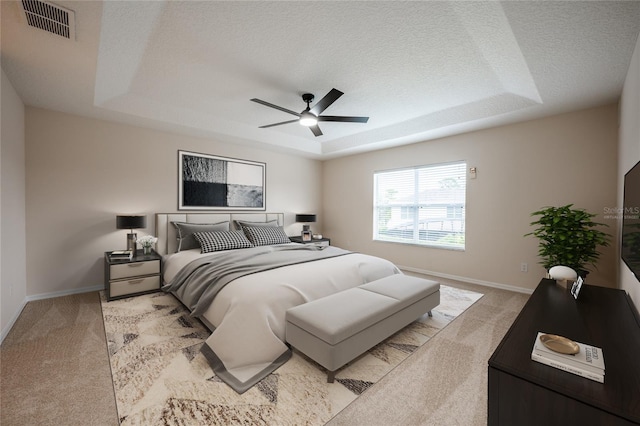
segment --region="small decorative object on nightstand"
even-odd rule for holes
[[[143,236],[137,240],[137,243],[142,247],[143,253],[144,254],[151,254],[151,253],[153,249],[152,245],[156,243],[158,239],[155,237],[149,235]]]
[[[320,247],[325,247],[330,245],[330,239],[328,238],[314,238],[308,241],[304,240],[302,236],[290,236],[289,238],[292,242],[299,243],[309,244],[313,244]]]
[[[133,229],[138,229],[146,227],[146,215],[117,215],[117,222],[116,220],[117,229],[130,229],[130,233],[127,236],[127,250],[136,250],[136,235],[133,231]]]
[[[150,254],[144,254],[142,250],[138,250],[133,258],[120,260],[111,257],[111,252],[105,252],[104,260],[105,268],[105,288],[108,301],[126,297],[159,291],[161,284],[161,267],[162,257],[152,250]]]

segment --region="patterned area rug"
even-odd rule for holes
[[[199,349],[210,333],[199,321],[190,317],[187,309],[170,294],[157,293],[107,302],[102,293],[102,308],[118,412],[122,425],[234,425],[322,425],[334,416],[479,299],[482,294],[441,285],[441,303],[433,312],[433,318],[425,315],[338,371],[333,384],[326,383],[326,371],[313,361],[296,351],[288,362],[242,395],[238,394],[215,376]]]

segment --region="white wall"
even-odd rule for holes
[[[302,225],[293,223],[295,213],[320,212],[322,170],[320,162],[261,150],[97,120],[41,109],[26,107],[26,121],[27,259],[29,267],[27,273],[27,294],[31,296],[80,291],[103,286],[103,251],[125,248],[127,231],[116,229],[115,218],[118,213],[146,213],[148,228],[138,231],[138,235],[153,234],[155,227],[153,212],[177,212],[178,167],[178,149],[263,162],[267,163],[266,196],[267,212],[284,212],[289,235],[299,233]],[[320,231],[323,223],[313,226]]]
[[[24,306],[26,293],[26,266],[25,205],[25,137],[24,133],[25,117],[25,107],[4,72],[2,71],[0,90],[1,95],[0,190],[0,305],[1,311],[0,330],[1,328],[0,341],[3,340]]]
[[[640,39],[638,39],[624,86],[620,104],[620,128],[619,151],[618,192],[618,206],[623,206],[624,174],[632,168],[640,159]],[[640,283],[623,261],[619,260],[619,270],[620,286],[629,293],[636,306],[640,308]]]
[[[324,163],[324,233],[337,245],[350,249],[387,258],[401,266],[480,283],[531,290],[545,274],[537,256],[537,239],[522,236],[532,230],[530,213],[544,206],[571,204],[599,215],[596,220],[609,223],[614,242],[617,237],[616,220],[604,220],[604,207],[615,207],[617,199],[617,105],[602,107],[464,134],[402,147],[334,159]],[[466,159],[469,167],[477,167],[477,179],[467,181],[466,235],[466,250],[463,252],[372,241],[373,171]],[[588,276],[587,283],[609,286],[616,286],[615,244],[604,250],[597,269]],[[528,263],[528,273],[520,272],[521,262]]]

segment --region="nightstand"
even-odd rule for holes
[[[313,244],[321,247],[325,247],[330,245],[330,239],[328,238],[313,239],[310,241],[303,241],[301,236],[290,236],[289,239],[293,242],[298,243],[309,244]]]
[[[111,252],[105,252],[104,256],[105,272],[105,285],[107,300],[111,300],[159,291],[161,283],[161,266],[162,258],[154,251],[150,254],[143,254],[143,250],[137,250],[136,255],[130,260],[112,260],[109,256]]]

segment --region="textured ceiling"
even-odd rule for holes
[[[214,140],[287,151],[314,158],[329,158],[350,153],[422,141],[442,136],[614,102],[618,99],[640,28],[640,2],[519,1],[515,2],[364,2],[328,1],[314,2],[112,1],[54,2],[76,12],[76,39],[72,41],[26,26],[17,2],[2,0],[2,67],[26,104],[66,112],[210,138]],[[255,97],[295,111],[303,111],[302,93],[312,92],[318,100],[334,87],[345,93],[324,114],[370,116],[368,124],[320,123],[324,135],[316,138],[309,130],[295,123],[266,129],[258,126],[292,119],[292,115],[248,101]]]

